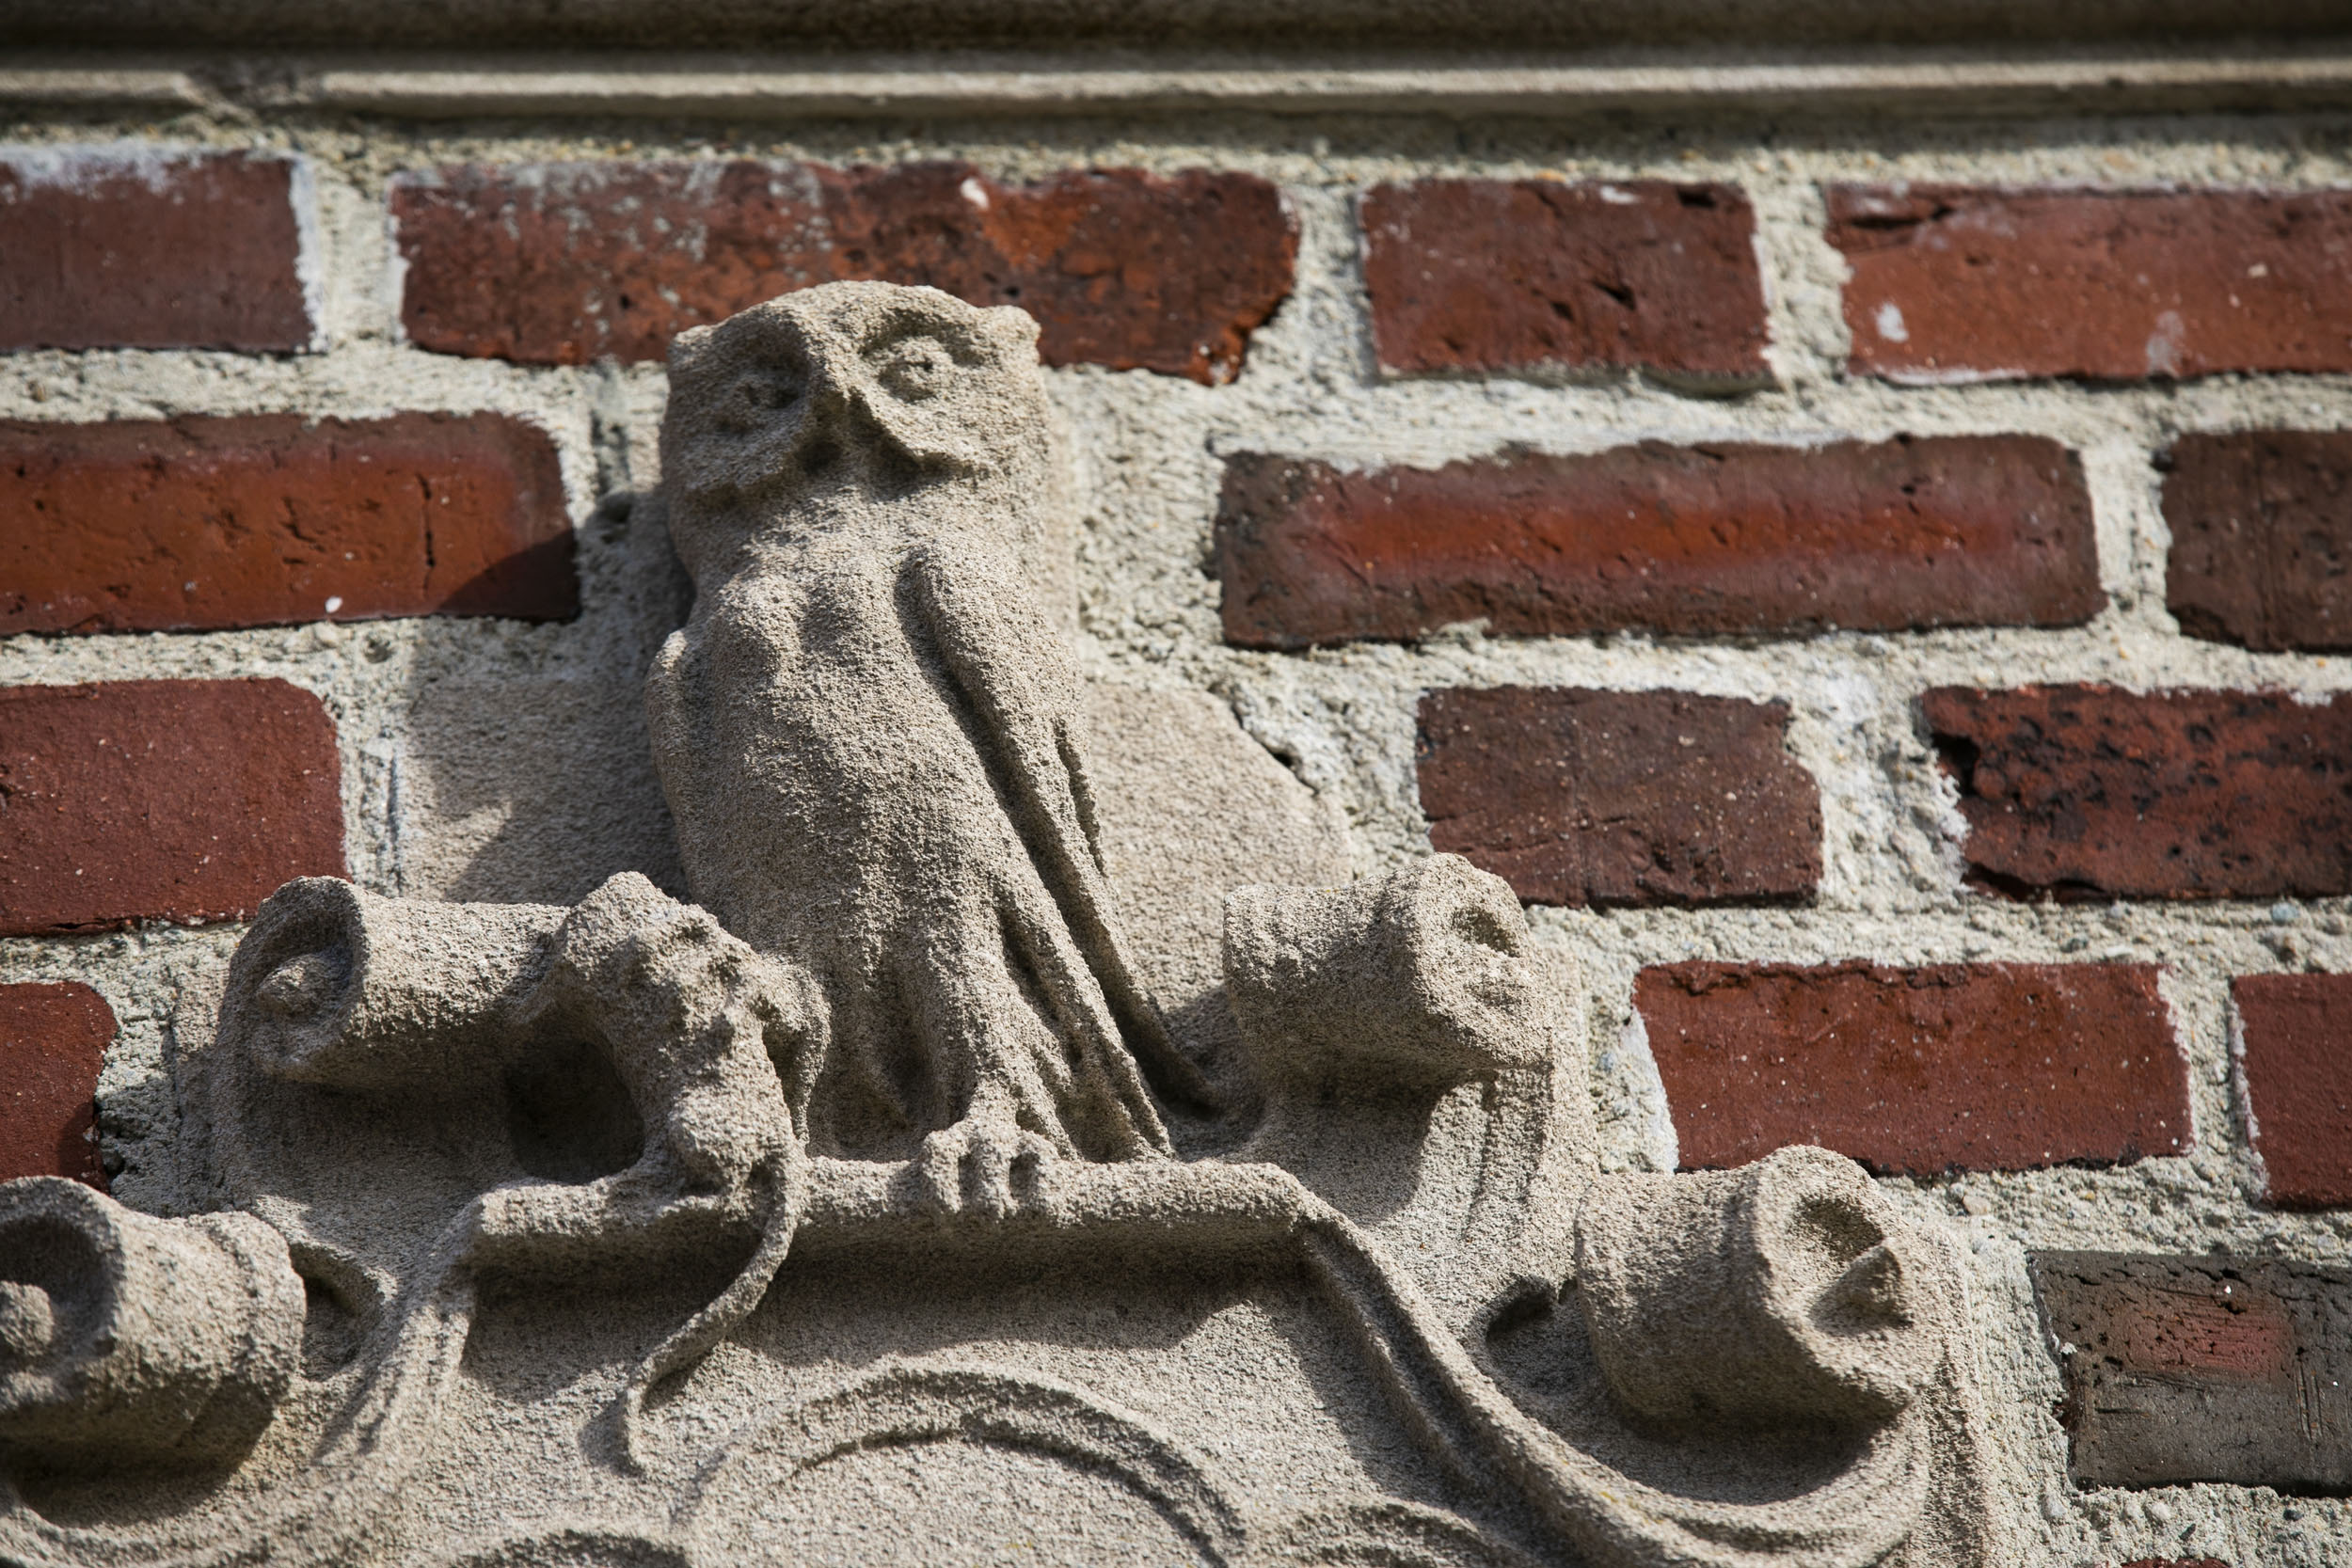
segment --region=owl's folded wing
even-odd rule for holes
[[[1003,563],[985,552],[932,543],[911,553],[903,583],[904,606],[936,652],[992,754],[986,759],[1019,815],[1019,832],[1136,1057],[1161,1091],[1204,1108],[1216,1098],[1199,1069],[1177,1050],[1131,962],[1104,864],[1080,731],[1082,707],[1075,674],[1061,649],[1059,636],[1022,596]]]

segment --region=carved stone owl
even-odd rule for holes
[[[1023,1153],[1106,1160],[1166,1152],[1168,1140],[1138,1064],[1149,1065],[1164,1092],[1197,1093],[1129,959],[1101,862],[1086,766],[1079,680],[1026,555],[1056,529],[1065,481],[1030,317],[1015,309],[978,309],[934,290],[846,282],[792,293],[676,341],[661,451],[675,541],[699,590],[691,619],[662,649],[647,689],[651,728],[694,898],[754,947],[803,965],[819,981],[832,1014],[831,1045],[805,1119],[817,1153],[878,1159],[916,1154],[942,1202],[1001,1203]]]

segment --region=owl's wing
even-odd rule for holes
[[[1138,981],[1114,911],[1078,730],[1081,708],[1075,673],[1067,661],[1058,633],[1023,597],[1002,565],[981,551],[932,543],[911,553],[903,584],[907,611],[918,622],[977,721],[993,769],[1021,816],[1016,825],[1127,1042],[1161,1091],[1203,1108],[1215,1105],[1216,1096],[1200,1071],[1172,1043],[1157,1006]]]

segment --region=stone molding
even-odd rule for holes
[[[1557,118],[1895,114],[1909,117],[2296,111],[2340,104],[2352,85],[2352,48],[2321,37],[2305,43],[2139,43],[1653,50],[1484,56],[1459,53],[1186,55],[1182,51],[865,55],[618,52],[569,55],[486,52],[324,53],[259,46],[232,51],[14,51],[0,70],[0,105],[18,110],[131,107],[228,115],[315,111],[418,117],[649,117],[761,121],[812,118],[1208,113],[1530,115]]]
[[[384,43],[438,46],[893,47],[912,37],[951,46],[1004,47],[1065,41],[1151,49],[1183,44],[1565,47],[1713,42],[1788,43],[1969,42],[2218,38],[2256,31],[2278,38],[2343,32],[2344,12],[2328,0],[2272,0],[2258,11],[2227,0],[2100,0],[2054,7],[2032,0],[1923,0],[1901,8],[1859,0],[1549,0],[1531,5],[1467,6],[1443,0],[1311,0],[1272,8],[1237,0],[888,0],[851,7],[817,0],[576,0],[553,5],[498,0],[469,6],[362,4],[353,0],[100,0],[67,10],[27,0],[0,4],[0,40],[81,43],[95,38],[141,44],[254,45]]]

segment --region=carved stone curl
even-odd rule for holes
[[[1677,1176],[1627,1175],[1601,1178],[1587,1191],[1577,1228],[1576,1293],[1600,1365],[1616,1397],[1642,1418],[1669,1430],[1725,1422],[1766,1427],[1814,1421],[1849,1426],[1883,1426],[1929,1390],[1952,1323],[1942,1272],[1879,1189],[1850,1161],[1818,1148],[1790,1147],[1739,1170]]]
[[[167,1221],[136,1213],[78,1183],[52,1177],[0,1183],[0,1445],[74,1464],[202,1463],[243,1453],[270,1421],[300,1359],[305,1294],[278,1232],[242,1213]]]

